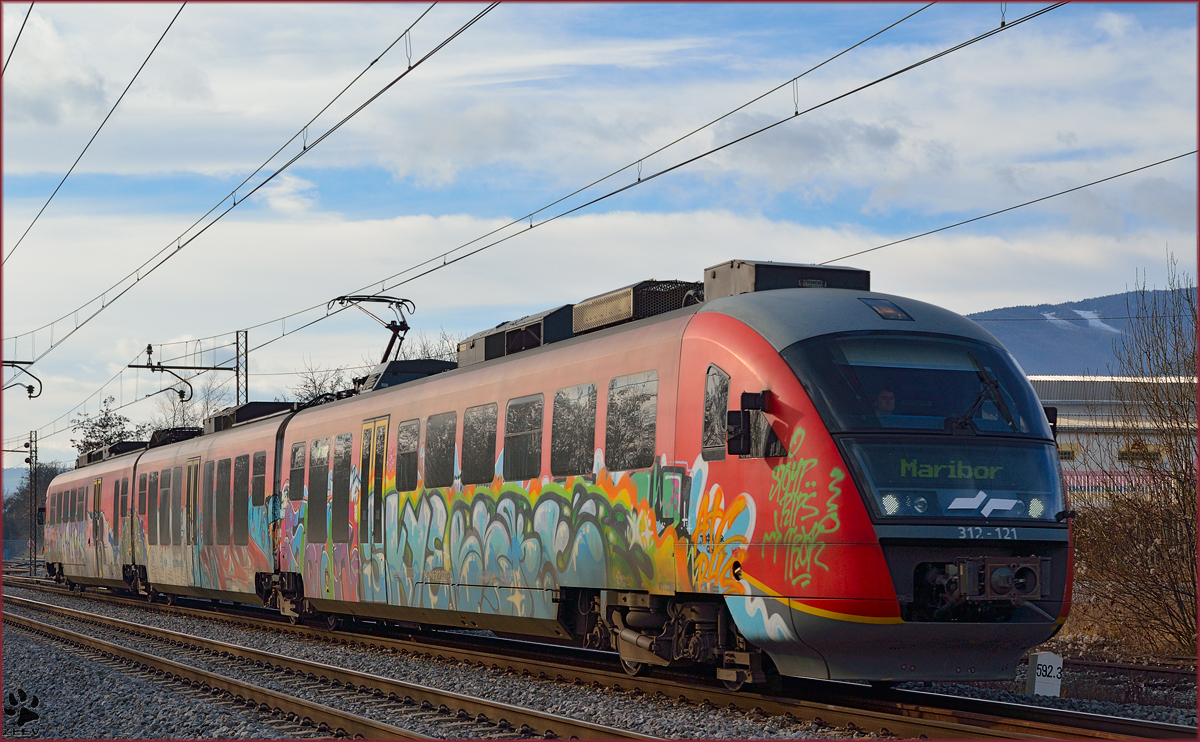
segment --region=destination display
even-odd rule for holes
[[[1062,509],[1062,490],[1053,446],[1039,443],[976,444],[968,443],[879,442],[861,439],[846,439],[843,443],[863,477],[877,515],[887,517],[1053,520]],[[962,538],[1016,539],[1013,529],[987,528],[964,528]]]

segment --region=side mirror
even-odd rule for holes
[[[751,415],[749,410],[741,410],[739,411],[728,411],[727,416],[727,451],[729,455],[748,455],[751,450]]]
[[[40,506],[37,510],[36,518],[36,522],[38,526],[44,525],[45,521],[45,508]]]
[[[1052,434],[1056,439],[1057,435],[1057,421],[1058,411],[1056,407],[1043,406],[1043,410],[1052,432]]]
[[[769,390],[765,390],[761,392],[743,392],[741,395],[741,410],[758,410],[764,412],[769,412],[771,394]]]

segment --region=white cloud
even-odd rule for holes
[[[290,173],[285,172],[257,191],[251,198],[265,203],[271,209],[288,216],[298,216],[310,210],[317,202],[316,184]]]

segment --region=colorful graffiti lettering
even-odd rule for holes
[[[816,566],[828,572],[828,566],[820,561],[820,555],[825,546],[820,537],[838,531],[840,524],[836,500],[841,494],[840,484],[846,475],[837,466],[829,471],[828,497],[821,503],[814,502],[819,493],[815,474],[810,480],[809,475],[819,462],[816,458],[807,459],[800,456],[806,432],[798,426],[791,439],[787,460],[773,469],[773,482],[769,495],[771,501],[778,503],[779,508],[774,514],[774,530],[764,535],[761,548],[764,555],[769,545],[772,550],[772,561],[776,563],[781,545],[785,552],[784,576],[793,586],[807,587],[812,579],[812,571]]]
[[[689,569],[693,587],[700,592],[712,592],[726,594],[747,594],[746,585],[733,574],[732,563],[744,560],[747,547],[752,538],[756,519],[754,500],[746,493],[739,494],[727,506],[721,485],[714,483],[706,493],[703,489],[707,479],[707,464],[701,460],[695,467],[697,484],[700,488],[700,496],[692,499],[693,509],[690,538],[695,548],[689,549]]]

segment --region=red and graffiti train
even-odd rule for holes
[[[1072,573],[1070,522],[1050,419],[1016,362],[987,331],[959,315],[917,300],[871,292],[865,270],[733,261],[706,270],[704,283],[649,281],[500,326],[461,343],[458,362],[390,361],[336,399],[311,404],[252,403],[223,411],[200,428],[159,431],[150,443],[123,443],[81,456],[79,467],[54,479],[47,499],[46,557],[49,574],[70,584],[107,586],[169,601],[182,594],[271,606],[295,621],[371,621],[487,630],[617,652],[627,672],[678,664],[706,666],[731,688],[783,675],[876,681],[1009,678],[1023,653],[1056,633],[1069,611]]]

